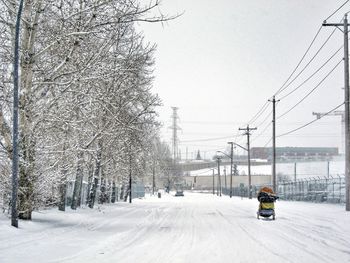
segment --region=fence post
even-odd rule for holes
[[[342,202],[341,191],[342,186],[341,182],[341,178],[339,174],[338,173],[339,181],[339,198],[340,202]]]
[[[332,188],[333,192],[333,200],[334,202],[335,194],[335,189],[334,185],[335,187],[335,182],[333,176],[332,178],[332,182],[333,190]]]

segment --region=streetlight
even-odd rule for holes
[[[213,173],[213,195],[215,195],[215,169],[212,169]]]
[[[250,167],[251,169],[250,159],[250,155],[249,142],[248,144],[248,148],[246,148],[236,143],[232,143],[235,145],[239,147],[248,152],[248,183],[249,199],[253,198],[252,197],[251,180],[251,171]]]
[[[230,158],[231,160],[230,179],[230,198],[232,198],[232,174],[233,158],[233,142],[229,142],[227,143],[231,145],[231,154]]]
[[[221,157],[217,156],[216,159],[217,159],[218,169],[218,192],[217,194],[221,196],[222,196],[221,193],[221,182],[220,169],[220,165]]]
[[[228,157],[229,159],[230,157],[231,163],[231,167],[230,182],[230,199],[232,196],[232,172],[233,156],[233,148],[231,148],[231,156],[230,156],[225,153],[221,151],[217,151],[217,153],[221,153]],[[226,172],[225,174],[225,184],[226,182]],[[230,141],[229,144],[231,143]],[[226,184],[225,185],[226,187]]]

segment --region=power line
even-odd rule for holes
[[[269,122],[267,126],[266,124],[266,126],[262,131],[262,132],[258,134],[258,135],[253,137],[251,140],[252,142],[255,141],[257,140],[255,139],[257,139],[264,134],[267,129],[271,126],[271,122]]]
[[[249,124],[251,124],[259,118],[267,108],[268,102],[267,100],[265,103],[260,109],[253,117],[248,123]]]
[[[338,8],[329,16],[324,20],[326,21],[339,11],[343,6],[349,2],[349,0],[346,1]]]
[[[284,116],[294,109],[296,107],[301,103],[312,93],[327,79],[330,75],[339,65],[343,60],[344,59],[340,60],[324,78],[308,93],[299,101],[293,106],[288,110],[276,118],[278,119]]]
[[[289,83],[288,82],[290,80],[301,64],[310,50],[318,36],[322,28],[322,24],[316,33],[310,44],[300,60],[297,65],[289,76],[283,84],[277,91],[274,95],[275,96],[284,90],[288,87],[300,76],[316,57],[320,52],[329,40],[333,34],[334,34],[335,30],[333,30],[326,40],[311,59],[310,60],[304,67],[293,79],[290,83]],[[257,120],[263,113],[268,107],[268,101],[266,101],[264,105],[261,108],[248,123],[251,124]],[[286,87],[287,82],[288,83],[288,84]]]
[[[207,148],[200,150],[200,152],[206,153],[210,152],[223,151],[227,149],[223,148],[218,149],[216,146],[215,148]],[[198,151],[199,150],[194,150],[196,151],[191,151],[187,153],[189,154],[196,154]],[[199,146],[193,146],[196,147],[201,147]]]
[[[291,85],[305,70],[313,61],[323,48],[327,43],[331,37],[335,32],[336,31],[336,27],[331,33],[326,40],[322,45],[317,51],[314,55],[304,67],[292,80],[292,81],[288,83],[285,87],[282,86],[275,94],[275,96],[283,91]]]
[[[229,122],[230,121],[226,122],[212,121],[194,121],[188,120],[190,121],[181,121],[181,124],[186,124],[205,125],[209,124],[222,125],[228,125],[237,124],[241,125],[244,123],[240,122],[231,122],[233,121]]]
[[[315,119],[297,128],[287,132],[279,135],[275,137],[280,137],[285,136],[301,129],[317,121],[325,116],[326,116],[332,112],[339,108],[343,105],[344,105],[344,102],[342,103],[336,107],[326,113],[318,118]]]
[[[259,127],[263,125],[266,121],[272,114],[272,109],[271,112],[264,118],[265,119],[258,124],[260,125],[255,125]]]
[[[268,143],[264,143],[266,144],[262,147],[265,148],[272,140],[272,136],[267,142]]]
[[[310,44],[300,60],[297,65],[287,79],[280,88],[274,95],[276,96],[286,84],[289,80],[294,74],[304,59],[314,43],[320,32],[322,28],[322,25],[321,25],[316,34],[312,40]]]
[[[208,141],[213,141],[217,140],[228,139],[233,138],[233,136],[228,136],[224,137],[210,138],[205,139],[191,140],[187,140],[181,141],[181,143],[192,142]]]
[[[200,175],[211,171],[215,168],[212,168],[208,169],[204,171],[194,174],[191,174],[191,176],[195,176]]]
[[[314,76],[327,64],[328,64],[329,61],[331,61],[331,59],[335,57],[335,55],[343,48],[343,44],[327,61],[312,74],[305,80],[299,85],[294,89],[285,95],[280,98],[280,100],[281,100],[287,97],[293,93],[306,83]]]

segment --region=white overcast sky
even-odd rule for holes
[[[308,47],[325,19],[346,1],[343,0],[188,0],[163,0],[159,9],[165,14],[173,15],[183,13],[181,17],[163,24],[139,24],[144,33],[146,40],[157,44],[154,88],[154,92],[158,93],[163,102],[163,106],[159,108],[160,119],[163,123],[162,134],[163,141],[171,142],[172,130],[168,128],[171,124],[172,106],[178,107],[178,125],[182,130],[178,132],[179,143],[182,159],[186,158],[186,147],[188,151],[188,158],[192,157],[192,152],[199,151],[208,158],[217,150],[225,150],[228,141],[233,141],[246,146],[246,137],[237,129],[247,125],[268,99],[274,95],[292,72]],[[314,119],[312,112],[327,112],[344,102],[343,63],[341,62],[323,83],[294,109],[284,116],[278,119],[276,133],[279,135],[299,127]],[[341,147],[341,116],[328,116],[294,133],[277,138],[277,146],[310,146]],[[281,115],[297,103],[319,83],[343,57],[343,49],[311,79],[290,95],[280,101],[276,107],[277,116]],[[328,42],[305,71],[283,92],[275,97],[279,99],[299,85],[321,66],[343,43],[343,33],[337,29]],[[270,113],[272,109],[271,102],[268,107],[257,120],[248,124],[259,129],[253,132],[251,146],[272,146],[268,143],[272,133]],[[297,73],[302,69],[332,33],[334,27],[323,27]],[[340,22],[346,12],[350,11],[350,2],[330,18],[327,22]]]

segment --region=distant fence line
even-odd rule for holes
[[[341,203],[345,203],[345,177],[338,175],[339,176],[319,177],[315,177],[302,179],[298,179],[295,181],[291,180],[287,180],[278,182],[277,189],[277,194],[281,200],[307,201],[314,202]],[[233,187],[233,195],[235,196],[248,197],[248,186],[243,186],[239,187]],[[252,193],[253,197],[257,196],[259,189],[264,186],[272,187],[271,183],[270,185],[252,185]],[[229,189],[223,189],[222,193],[229,196]]]

